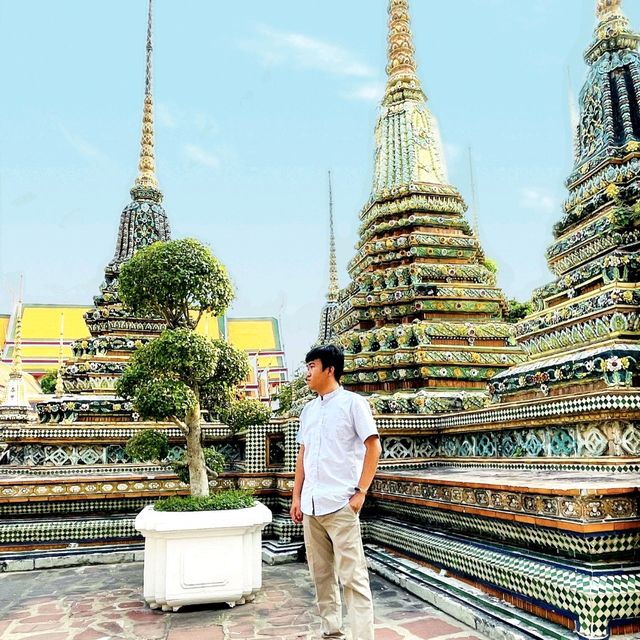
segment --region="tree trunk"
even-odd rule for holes
[[[190,491],[192,496],[209,496],[209,491],[208,480],[203,450],[201,443],[200,406],[199,401],[191,412],[187,414],[185,421],[188,429],[187,442],[187,459],[189,471],[190,485]]]

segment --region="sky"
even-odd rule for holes
[[[387,0],[181,0],[155,0],[154,83],[157,174],[174,237],[194,237],[206,243],[229,270],[237,292],[229,317],[272,316],[280,318],[288,365],[294,369],[316,337],[328,283],[328,213],[327,170],[332,170],[337,254],[341,287],[348,284],[346,265],[355,253],[359,213],[370,194],[374,151],[373,132],[385,79]],[[0,60],[3,88],[0,103],[0,313],[9,313],[23,273],[25,303],[91,304],[114,252],[119,219],[137,172],[145,63],[146,1],[0,0]],[[582,55],[590,42],[595,24],[595,0],[413,0],[410,5],[418,71],[443,137],[450,182],[472,203],[468,149],[472,149],[480,238],[487,255],[499,264],[498,280],[508,297],[528,300],[534,288],[551,280],[544,256],[565,195],[564,180],[573,166],[570,93],[578,94],[587,74]],[[640,30],[640,2],[625,2],[625,13]]]

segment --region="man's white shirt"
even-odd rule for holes
[[[308,515],[325,515],[343,508],[349,501],[361,476],[365,452],[364,440],[378,433],[369,404],[362,396],[339,387],[335,391],[310,401],[304,408],[300,417],[300,428],[296,439],[299,444],[304,445],[304,479],[301,496],[301,511]]]

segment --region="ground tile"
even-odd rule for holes
[[[438,638],[452,634],[465,631],[465,627],[459,623],[455,625],[438,618],[425,618],[425,619],[412,622],[408,622],[400,625],[421,640],[429,640]]]
[[[28,575],[0,574],[0,635],[8,640],[152,640],[315,640],[320,637],[320,626],[307,567],[303,564],[263,567],[263,589],[258,593],[254,602],[230,608],[224,604],[183,607],[179,612],[162,612],[149,609],[141,599],[143,571],[141,562],[128,564],[78,568],[67,570],[54,569],[32,572]],[[453,621],[416,598],[376,576],[372,576],[377,630],[376,640],[415,640],[427,638],[486,640],[484,636]],[[411,632],[411,625],[427,624],[431,632],[437,631],[439,635],[420,635],[421,631]],[[32,619],[55,617],[56,623],[33,623]],[[55,629],[41,630],[46,624],[53,624]],[[28,633],[16,633],[31,627]]]
[[[407,636],[402,636],[396,631],[392,629],[388,628],[376,628],[375,631],[375,640],[402,640]]]

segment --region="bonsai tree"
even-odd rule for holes
[[[211,339],[194,332],[204,312],[219,315],[225,311],[233,297],[233,289],[225,268],[204,245],[192,239],[165,242],[158,242],[139,250],[122,268],[119,279],[119,295],[125,306],[134,313],[161,316],[166,320],[167,327],[160,336],[135,351],[117,386],[118,395],[132,400],[141,418],[172,421],[186,437],[186,463],[191,494],[195,497],[209,496],[209,477],[215,477],[222,467],[221,457],[202,449],[201,412],[206,409],[215,417],[247,415],[246,404],[260,402],[242,400],[244,410],[237,409],[236,386],[247,378],[249,364],[245,353],[220,339]],[[140,447],[129,447],[134,456],[150,460],[167,456],[168,448],[161,438],[152,438],[141,434]],[[268,421],[270,415],[260,407],[250,415],[253,420]]]

